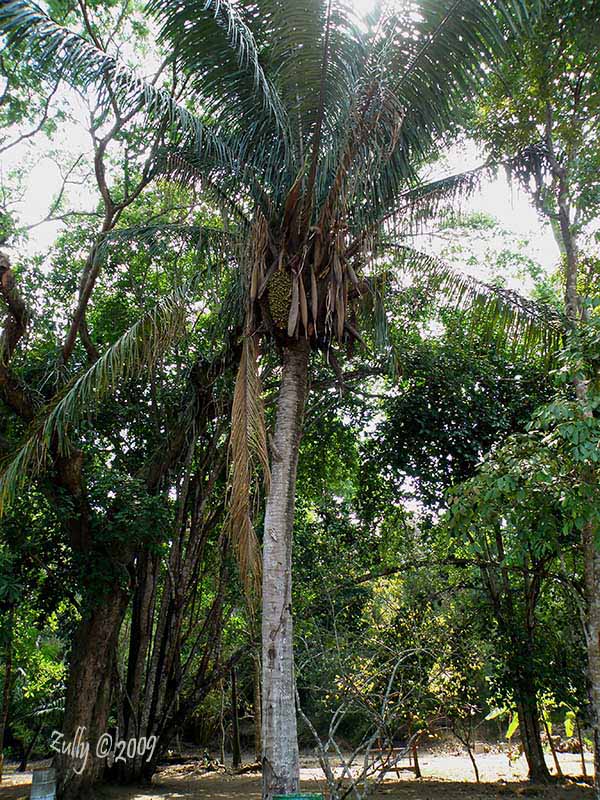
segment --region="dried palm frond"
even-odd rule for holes
[[[258,370],[256,350],[252,336],[245,336],[232,404],[232,419],[229,449],[229,497],[226,529],[232,543],[249,607],[253,607],[260,594],[261,574],[260,546],[253,525],[255,503],[259,494],[257,483],[259,472],[263,474],[265,490],[268,494],[270,483],[270,472],[261,382]]]
[[[259,209],[252,227],[252,234],[250,238],[249,248],[250,270],[250,285],[249,292],[251,303],[256,300],[265,279],[266,269],[266,263],[269,239],[268,223]]]

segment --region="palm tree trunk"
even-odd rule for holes
[[[285,347],[273,445],[271,489],[266,507],[263,549],[262,642],[262,738],[263,800],[272,800],[273,795],[297,792],[299,780],[299,759],[296,722],[291,596],[292,574],[292,547],[297,465],[307,391],[307,381],[310,346],[307,340],[300,340]]]
[[[262,739],[261,696],[261,666],[260,655],[258,652],[252,657],[253,667],[253,699],[254,721],[254,742],[255,760],[257,763],[261,761],[262,745],[261,743]]]

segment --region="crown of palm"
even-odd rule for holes
[[[14,44],[25,40],[45,71],[60,69],[67,79],[111,93],[125,111],[137,107],[153,120],[168,120],[168,145],[162,152],[156,169],[199,180],[235,213],[249,246],[244,249],[247,285],[257,316],[273,330],[268,301],[269,280],[278,269],[291,276],[289,317],[282,334],[292,336],[321,330],[339,339],[345,337],[352,294],[360,293],[360,263],[373,254],[378,235],[406,208],[417,169],[435,141],[449,129],[457,102],[483,79],[482,65],[505,47],[507,29],[527,21],[536,0],[405,0],[379,5],[367,19],[359,20],[345,0],[150,0],[146,11],[158,20],[161,40],[176,68],[189,82],[194,113],[176,104],[167,93],[144,83],[110,57],[76,35],[53,23],[40,9],[22,0],[0,0],[0,29]],[[461,179],[443,188],[454,193]]]
[[[195,104],[194,115],[175,105],[167,95],[145,84],[107,55],[53,22],[40,9],[24,0],[0,1],[0,29],[13,43],[26,38],[41,61],[81,84],[112,85],[124,109],[139,106],[156,118],[169,113],[183,152],[206,177],[218,177],[226,187],[253,197],[269,219],[282,218],[288,194],[297,181],[311,208],[309,221],[316,224],[334,189],[346,197],[348,226],[356,232],[392,212],[400,189],[404,187],[432,143],[450,124],[455,100],[480,81],[482,64],[504,46],[506,26],[525,17],[533,3],[522,0],[400,0],[387,6],[381,5],[366,19],[357,19],[351,4],[338,0],[269,0],[150,0],[146,10],[159,21],[161,38],[179,72],[189,77]]]

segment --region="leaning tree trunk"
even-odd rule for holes
[[[537,699],[533,691],[528,691],[528,687],[520,687],[517,702],[517,707],[519,718],[519,731],[525,757],[527,761],[529,773],[529,780],[534,783],[548,783],[551,778],[545,759],[541,738],[539,722],[539,713]]]
[[[296,722],[291,596],[292,574],[292,547],[297,465],[307,391],[308,364],[310,349],[308,341],[300,340],[285,347],[273,443],[271,488],[266,507],[263,549],[262,638],[262,740],[263,800],[272,800],[274,795],[294,793],[299,788],[299,759]]]
[[[22,757],[17,771],[22,773],[27,771],[27,766],[32,753],[37,742],[42,729],[41,723],[34,731],[34,734],[27,746],[23,748]]]
[[[74,639],[67,689],[63,730],[63,742],[65,746],[71,743],[89,744],[89,755],[85,758],[74,758],[69,754],[59,754],[55,760],[57,772],[57,800],[84,800],[92,796],[91,788],[99,779],[106,764],[105,760],[96,757],[98,740],[107,730],[110,707],[112,683],[119,631],[127,604],[127,592],[116,582],[111,591],[84,614]]]

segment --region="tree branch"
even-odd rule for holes
[[[35,128],[28,132],[19,136],[14,140],[5,145],[0,146],[0,154],[35,136],[35,135],[41,131],[48,118],[50,105],[58,89],[62,76],[59,75],[52,90],[46,99],[42,111],[42,116],[38,124]],[[5,95],[8,90],[8,82],[6,89],[2,97],[0,100],[4,100]]]
[[[27,421],[31,420],[34,416],[37,404],[26,385],[15,376],[9,368],[9,363],[19,342],[25,333],[30,317],[30,313],[24,301],[18,292],[8,256],[0,251],[0,294],[8,310],[8,314],[0,340],[0,393],[4,401],[21,417]]]

